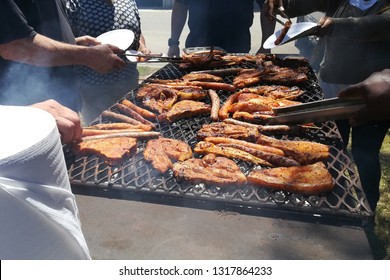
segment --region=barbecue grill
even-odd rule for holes
[[[104,195],[108,195],[112,192],[135,193],[156,196],[163,201],[169,199],[180,199],[204,202],[216,202],[223,209],[236,209],[240,211],[246,210],[259,215],[266,213],[293,215],[299,219],[314,219],[323,222],[334,221],[363,226],[373,215],[360,184],[359,178],[352,162],[349,157],[343,149],[343,144],[334,122],[326,122],[316,124],[321,129],[297,135],[279,135],[278,138],[293,140],[308,140],[330,145],[330,157],[326,164],[335,182],[335,187],[333,191],[321,196],[307,196],[266,188],[249,186],[239,187],[233,186],[227,187],[207,186],[203,184],[193,184],[177,181],[172,172],[161,174],[152,167],[143,157],[143,152],[147,141],[138,141],[136,154],[119,165],[110,166],[97,156],[74,156],[69,149],[65,148],[65,155],[68,165],[68,172],[72,186],[82,189],[104,190]],[[156,122],[156,131],[160,132],[163,137],[178,139],[186,142],[193,148],[198,141],[196,134],[203,124],[211,123],[210,116],[198,116],[192,118],[182,119],[171,124]],[[314,101],[324,98],[313,70],[309,67],[309,80],[299,87],[306,92],[298,101],[307,102]],[[140,88],[152,79],[177,79],[190,72],[174,64],[168,64],[141,83]],[[246,162],[236,161],[246,175],[255,166]],[[137,88],[123,97],[141,106],[136,98]],[[255,63],[246,62],[238,66],[244,68],[252,68],[256,67]],[[225,101],[229,94],[220,92],[221,102]],[[233,76],[226,76],[224,81],[231,84]],[[96,122],[107,122],[111,121],[101,116]],[[115,103],[109,110],[116,112]]]

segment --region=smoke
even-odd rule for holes
[[[49,97],[46,91],[46,86],[50,83],[50,79],[48,71],[43,71],[37,67],[31,67],[21,64],[12,64],[3,75],[1,81],[0,103],[4,105],[28,105],[48,99]]]
[[[79,111],[81,107],[81,100],[76,89],[76,84],[73,67],[56,67],[52,68],[46,67],[39,67],[18,63],[11,63],[7,69],[2,74],[0,80],[0,104],[5,105],[29,105],[49,99],[54,99],[63,105],[77,111]]]

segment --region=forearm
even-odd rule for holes
[[[52,66],[79,65],[86,65],[88,60],[87,47],[72,45],[56,41],[44,36],[38,34],[33,37],[18,39],[2,45],[0,45],[0,55],[5,59],[37,66],[51,67]]]
[[[358,18],[339,18],[334,19],[334,24],[333,29],[329,36],[335,38],[344,38],[353,40],[364,41],[390,41],[390,12],[379,15],[371,15]]]
[[[286,11],[290,17],[295,17],[309,14],[313,12],[319,11],[326,12],[332,4],[333,3],[338,1],[339,0],[334,1],[324,0],[283,0],[283,4]]]
[[[179,40],[181,34],[187,19],[188,6],[179,2],[175,1],[174,6],[172,10],[171,21],[171,34],[170,38],[173,40]]]

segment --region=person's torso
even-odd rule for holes
[[[188,5],[189,12],[188,23],[190,33],[187,39],[186,46],[206,46],[213,45],[221,47],[230,52],[248,52],[250,49],[250,28],[253,22],[254,0],[249,0],[189,0]]]
[[[66,10],[73,30],[76,36],[88,35],[94,37],[96,37],[108,31],[120,29],[128,29],[134,32],[134,40],[130,48],[138,51],[141,32],[141,27],[139,13],[135,0],[115,0],[111,5],[105,0],[66,0]],[[77,72],[81,82],[91,85],[108,85],[135,75],[136,71],[136,65],[129,63],[125,69],[106,74],[100,74],[87,67],[78,67]]]
[[[64,105],[69,107],[75,110],[79,109],[79,99],[74,92],[74,66],[50,67],[39,67],[7,60],[0,58],[0,103],[14,105],[27,105],[45,100],[51,98],[55,99]],[[64,11],[63,0],[15,0],[14,2],[23,14],[27,22],[26,25],[31,26],[37,33],[58,41],[74,44],[75,39]],[[23,22],[24,18],[18,21]]]
[[[372,73],[390,67],[390,43],[389,36],[383,36],[383,40],[368,40],[345,38],[339,36],[336,38],[326,38],[325,56],[320,71],[320,77],[325,81],[332,83],[350,84],[359,82],[366,78]],[[337,18],[359,18],[370,15],[375,15],[380,10],[387,5],[389,1],[367,1],[352,0],[344,1],[330,16]]]

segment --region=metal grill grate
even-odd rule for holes
[[[146,141],[138,141],[136,154],[119,166],[109,166],[96,156],[75,157],[65,148],[65,156],[68,163],[70,180],[73,185],[111,190],[127,191],[161,195],[165,197],[176,197],[209,201],[216,201],[239,207],[247,207],[261,209],[286,211],[297,214],[308,214],[336,218],[342,217],[358,221],[362,221],[373,216],[361,187],[358,176],[347,154],[342,149],[343,145],[334,122],[326,122],[317,125],[321,127],[320,131],[306,133],[300,136],[284,135],[282,139],[315,141],[331,146],[331,156],[326,164],[335,182],[334,191],[324,196],[306,196],[268,189],[259,187],[247,186],[240,188],[234,186],[221,188],[216,186],[206,186],[202,184],[192,185],[188,183],[178,182],[170,171],[163,175],[158,172],[147,162],[143,158],[143,153]],[[196,134],[203,124],[210,123],[210,118],[206,116],[200,116],[192,118],[180,120],[172,124],[156,123],[156,130],[160,132],[163,137],[179,139],[186,142],[193,148],[198,141]],[[309,75],[309,81],[300,87],[306,92],[300,100],[304,102],[319,100],[323,95],[313,71]],[[147,83],[149,79],[170,79],[179,78],[188,72],[172,64],[168,64],[142,83]],[[255,166],[242,161],[236,161],[245,175]],[[124,97],[140,105],[135,98],[137,90],[133,90]],[[247,63],[243,66],[247,68],[255,67],[255,64]],[[228,95],[220,94],[221,100],[225,101]],[[226,77],[224,82],[232,82],[232,77]],[[115,111],[115,106],[111,106],[111,110]],[[107,122],[101,118],[100,122]]]

